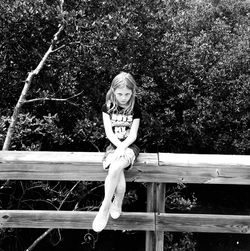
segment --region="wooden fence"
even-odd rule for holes
[[[250,156],[242,155],[207,155],[160,153],[141,153],[133,169],[126,173],[126,180],[130,182],[147,182],[147,212],[124,212],[118,220],[109,220],[106,229],[113,230],[129,230],[146,231],[146,251],[162,251],[164,244],[164,231],[185,232],[242,233],[246,234],[250,233],[250,215],[186,214],[170,214],[164,212],[165,200],[165,183],[180,183],[178,182],[197,184],[219,184],[250,185]],[[0,156],[0,180],[33,180],[104,181],[107,173],[102,170],[101,163],[103,153],[89,152],[47,152],[15,151],[1,151]],[[57,211],[35,210],[0,210],[0,227],[5,228],[57,228],[80,229],[90,229],[96,212],[80,211]]]

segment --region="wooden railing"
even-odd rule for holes
[[[221,184],[250,185],[250,156],[242,155],[207,155],[160,153],[141,153],[133,169],[126,173],[126,181],[131,182],[147,182],[147,212],[124,212],[118,220],[109,220],[106,229],[111,230],[131,230],[146,231],[146,251],[162,251],[164,244],[164,231],[187,232],[245,233],[250,233],[250,216],[246,215],[190,214],[170,214],[164,212],[165,204],[165,183],[180,183],[178,182],[197,184]],[[0,180],[61,180],[104,181],[106,174],[102,169],[101,161],[104,153],[88,152],[57,152],[1,151],[0,156]],[[80,211],[10,210],[0,210],[0,227],[5,228],[57,228],[80,229],[90,229],[96,212]]]

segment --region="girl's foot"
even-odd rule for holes
[[[100,209],[95,218],[92,224],[92,229],[96,232],[100,232],[106,227],[109,217],[109,210],[107,210],[105,211]]]
[[[112,218],[115,219],[119,218],[121,214],[121,207],[120,205],[119,207],[117,202],[115,198],[114,201],[112,203],[109,211]]]

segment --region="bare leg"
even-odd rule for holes
[[[125,181],[124,172],[123,170],[128,166],[128,161],[124,159],[122,159],[115,162],[110,165],[109,172],[106,178],[105,183],[105,196],[101,207],[104,211],[109,210],[111,203],[111,201],[115,192],[116,191],[123,196],[124,196],[125,188],[125,184],[124,186]],[[120,181],[122,182],[120,185]]]
[[[124,172],[123,170],[120,174],[120,178],[117,186],[115,192],[115,202],[118,207],[122,207],[122,204],[124,196],[126,189],[126,184]]]
[[[126,183],[123,169],[120,173],[120,178],[117,185],[115,192],[114,200],[113,201],[110,207],[110,209],[109,211],[112,218],[115,219],[119,218],[121,214],[122,210],[122,205],[125,192],[126,188]]]
[[[119,160],[114,162],[110,165],[108,174],[105,180],[105,196],[102,204],[93,222],[92,227],[94,231],[99,232],[103,230],[105,228],[108,221],[110,208],[112,199],[120,179],[122,173],[124,176],[123,169],[128,166],[128,161],[123,158]]]

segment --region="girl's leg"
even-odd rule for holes
[[[123,173],[123,169],[127,167],[128,166],[128,162],[126,159],[122,158],[117,161],[114,162],[110,165],[108,174],[105,180],[105,196],[101,206],[98,213],[95,218],[93,222],[92,227],[94,231],[98,232],[102,231],[105,227],[107,223],[109,215],[109,211],[112,199],[117,186],[120,179],[120,174]]]
[[[120,207],[122,206],[122,202],[125,194],[126,188],[126,184],[124,172],[123,170],[120,175],[120,177],[117,187],[115,191],[115,201],[116,205]]]
[[[103,210],[109,210],[111,203],[111,201],[114,195],[115,191],[116,191],[120,192],[121,194],[124,193],[125,185],[124,186],[125,181],[124,172],[123,170],[128,166],[128,161],[125,159],[123,158],[117,161],[116,161],[110,165],[109,172],[106,178],[105,183],[105,196],[101,207],[102,207]],[[120,180],[122,183],[120,185]],[[117,191],[117,186],[118,186],[118,190]]]
[[[123,169],[120,174],[120,178],[117,185],[115,192],[113,203],[111,205],[110,210],[110,214],[113,219],[115,219],[119,218],[122,210],[122,205],[124,196],[126,189],[126,184],[125,177]]]

